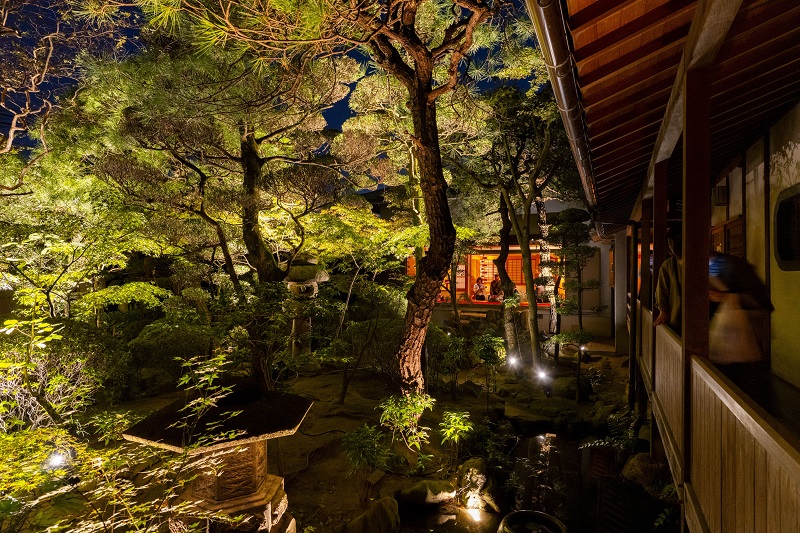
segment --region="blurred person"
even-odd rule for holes
[[[712,315],[709,328],[709,359],[729,378],[749,396],[768,409],[772,400],[769,370],[765,361],[765,355],[770,333],[769,317],[773,307],[766,287],[753,268],[746,260],[734,256],[714,253],[709,260],[709,296],[712,306]]]

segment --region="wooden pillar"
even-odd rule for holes
[[[709,111],[710,78],[707,69],[688,70],[685,79],[684,141],[683,182],[683,282],[682,286],[684,351],[689,354],[707,357],[708,353],[709,301],[708,296],[708,259],[710,248],[711,193],[710,164]]]
[[[642,239],[641,250],[641,282],[640,297],[642,304],[642,310],[646,309],[652,312],[653,308],[653,276],[655,272],[651,273],[651,254],[650,247],[651,239],[653,203],[652,199],[646,199],[642,201],[641,235]],[[646,364],[651,370],[649,389],[654,390],[655,384],[653,371],[655,367],[654,336],[651,331],[647,337],[650,341],[650,346],[644,347],[640,345],[639,354],[649,353],[649,360]],[[642,391],[638,394],[639,414],[646,415],[648,399],[647,392],[643,382],[644,377],[640,374],[639,386]],[[641,343],[645,342],[645,336],[640,332]],[[640,323],[640,329],[644,327],[644,323]]]
[[[711,202],[710,151],[710,77],[708,69],[690,69],[685,74],[683,148],[683,265],[682,300],[684,383],[684,463],[683,467],[684,479],[690,479],[691,467],[692,420],[691,415],[691,356],[708,358],[709,328],[709,272],[708,261],[710,246]]]
[[[747,223],[748,225],[747,213],[747,151],[743,150],[741,157],[741,165],[742,169],[741,174],[741,187],[740,191],[741,195],[741,214],[743,223],[742,234],[742,243],[743,257],[746,261],[748,259],[747,246]]]
[[[655,302],[655,289],[658,282],[658,276],[660,268],[666,258],[667,250],[666,234],[667,230],[668,198],[667,192],[668,172],[668,159],[654,164],[654,183],[652,208],[653,240],[653,276],[651,291],[651,300],[653,313],[653,320],[657,318]],[[666,460],[666,455],[658,425],[653,417],[650,453],[652,457],[661,460]],[[655,358],[659,355],[656,352],[656,330],[652,336],[652,345],[651,349],[653,356],[652,372],[653,390],[655,390],[656,370]]]
[[[631,222],[631,230],[629,260],[630,269],[629,282],[629,321],[630,325],[629,352],[629,383],[628,400],[629,406],[632,410],[636,402],[637,374],[637,369],[638,323],[638,310],[637,306],[638,300],[638,226],[636,222]]]
[[[643,307],[652,310],[652,278],[650,267],[651,262],[650,260],[651,254],[650,250],[651,240],[653,203],[652,199],[645,199],[642,203],[641,236],[641,282],[640,297]]]
[[[764,182],[763,188],[764,194],[764,226],[765,230],[764,239],[764,255],[765,261],[764,274],[765,278],[764,281],[766,288],[767,294],[771,299],[771,259],[772,255],[771,232],[772,223],[770,190],[771,180],[770,151],[771,149],[770,134],[769,130],[764,135],[763,142]],[[769,368],[771,365],[771,334],[766,336],[764,350],[764,360]],[[767,317],[767,331],[772,332],[771,319],[771,312]]]
[[[653,223],[653,273],[655,277],[653,285],[654,290],[657,282],[657,278],[659,270],[666,258],[667,250],[666,236],[667,228],[667,213],[668,209],[667,198],[668,161],[657,162],[654,168],[654,189],[652,213]]]
[[[627,300],[629,277],[628,263],[629,253],[627,253],[627,235],[623,230],[614,235],[614,323],[615,353],[621,355],[629,352],[629,334],[627,320]]]

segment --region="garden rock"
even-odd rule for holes
[[[579,431],[584,422],[582,416],[577,412],[573,410],[563,410],[559,414],[554,421],[556,428],[566,430],[571,433],[575,433]]]
[[[650,442],[651,438],[651,427],[647,424],[643,424],[639,430],[638,435],[638,440],[643,441]]]
[[[344,528],[339,530],[343,533],[395,533],[399,531],[400,527],[400,518],[398,504],[394,498],[389,497],[385,497],[372,504],[368,510],[347,524]]]
[[[622,470],[622,477],[640,485],[649,491],[654,490],[656,494],[650,494],[658,498],[658,492],[663,485],[672,482],[670,471],[667,465],[656,461],[648,453],[640,453],[631,457],[626,463]],[[658,486],[658,490],[653,488]]]
[[[576,379],[573,377],[559,377],[554,380],[552,390],[554,396],[571,399],[575,399],[575,387]],[[591,383],[586,379],[582,378],[580,382],[581,390],[581,399],[587,399],[592,393]]]
[[[515,400],[519,403],[526,404],[530,403],[533,399],[532,395],[526,392],[520,392],[515,396]]]
[[[596,403],[596,405],[594,414],[591,421],[592,426],[594,429],[598,429],[604,426],[609,416],[617,410],[617,406],[613,405],[606,405],[601,401]]]
[[[550,417],[532,414],[521,414],[519,415],[509,416],[508,418],[516,434],[522,436],[535,436],[550,431],[553,425],[553,419]]]
[[[489,410],[488,414],[490,419],[493,421],[503,420],[505,413],[505,400],[498,395],[494,394],[489,394]]]
[[[459,386],[459,390],[466,393],[473,395],[475,397],[479,397],[483,390],[481,386],[474,382],[470,381],[466,381]]]
[[[456,491],[452,484],[446,481],[423,480],[406,489],[395,492],[395,499],[401,506],[414,505],[437,505],[452,499],[456,497]]]
[[[488,475],[488,464],[485,458],[475,457],[464,462],[459,469],[458,480],[458,486],[460,494],[461,503],[468,509],[482,509],[489,508],[499,513],[499,506],[493,493],[495,488],[492,478]]]

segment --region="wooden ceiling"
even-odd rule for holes
[[[713,35],[713,29],[697,27],[709,23],[707,13],[697,13],[715,1],[701,2],[690,0],[562,0],[562,10],[582,112],[582,128],[588,141],[594,190],[597,207],[596,218],[604,233],[612,232],[630,219],[637,200],[647,187],[655,151],[664,150],[662,127],[675,86],[681,83],[680,69],[690,35],[704,31]],[[712,170],[709,184],[782,115],[800,100],[800,2],[796,0],[743,0],[716,56],[709,65],[712,80],[711,123]],[[681,165],[670,165],[670,182],[680,183]],[[735,0],[715,0],[724,4]]]

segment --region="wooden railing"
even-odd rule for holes
[[[800,531],[800,444],[783,430],[781,425],[744,395],[712,365],[704,359],[693,357],[691,371],[691,451],[689,480],[685,484],[686,518],[692,532],[752,532],[787,533]]]
[[[641,334],[640,339],[641,343],[640,348],[640,366],[644,383],[648,393],[653,393],[653,372],[654,368],[653,364],[653,342],[652,311],[643,306],[640,306],[640,328]]]
[[[679,484],[683,478],[684,401],[684,373],[683,352],[681,340],[672,330],[665,325],[661,325],[656,328],[655,386],[655,393],[653,397],[653,411],[659,426],[664,442],[666,454],[675,480]]]
[[[795,533],[800,531],[800,440],[788,432],[772,417],[746,396],[708,361],[697,357],[691,357],[689,396],[684,395],[685,370],[681,339],[666,326],[656,327],[655,372],[655,391],[652,395],[653,414],[658,424],[671,470],[685,508],[685,517],[691,533],[763,532],[770,533]],[[685,400],[688,396],[691,402],[689,411],[690,421],[688,471],[684,468]],[[642,314],[642,364],[644,374],[646,338],[652,327],[644,327],[652,317],[646,310]]]

